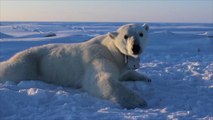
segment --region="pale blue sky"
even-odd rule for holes
[[[33,0],[0,0],[0,20],[3,21],[78,21],[101,22],[184,22],[213,23],[213,0],[159,0],[144,0],[138,1],[134,0],[130,1],[121,0],[111,1],[106,1],[102,0],[98,1],[80,0],[82,1],[73,0],[75,1],[69,0]]]

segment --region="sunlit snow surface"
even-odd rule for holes
[[[29,81],[23,81],[17,84],[12,82],[0,83],[0,120],[57,120],[134,120],[162,120],[169,119],[192,120],[196,119],[213,120],[213,29],[213,24],[163,23],[150,23],[149,43],[143,55],[141,55],[141,66],[137,71],[145,74],[152,79],[152,83],[148,84],[141,82],[127,82],[123,84],[135,91],[148,102],[148,107],[143,109],[138,108],[129,110],[121,108],[118,104],[114,104],[109,101],[100,99],[92,96],[85,92],[79,89],[75,89],[49,84],[35,80]],[[0,22],[0,61],[6,60],[19,51],[35,46],[51,43],[70,43],[86,41],[92,37],[116,30],[117,28],[126,23],[71,23],[67,22],[63,23],[57,22],[36,22],[32,23],[22,22]]]

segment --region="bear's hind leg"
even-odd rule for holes
[[[10,80],[8,81],[20,82],[22,80],[27,80],[38,79],[39,63],[35,56],[30,52],[26,50],[27,51],[25,51],[18,53],[10,59],[8,61],[2,62],[0,64],[0,81],[4,82],[5,81]]]

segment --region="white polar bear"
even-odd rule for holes
[[[120,81],[131,80],[138,80],[142,81],[151,82],[149,78],[133,70],[139,67],[139,55],[143,52],[147,42],[148,32],[148,24],[141,25],[135,24],[128,24],[120,27],[116,32],[112,32],[105,35],[99,36],[85,42],[76,44],[52,44],[35,47],[26,50],[18,53],[7,61],[0,63],[0,81],[4,81],[9,80],[13,81],[18,82],[22,80],[41,80],[46,82],[65,86],[69,86],[77,88],[81,88],[91,94],[95,96],[110,100],[113,102],[118,103],[123,107],[128,108],[143,107],[147,105],[146,102],[135,93],[120,83]]]

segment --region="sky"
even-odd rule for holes
[[[201,23],[213,23],[213,0],[139,0],[107,0],[72,0],[12,0],[0,0],[0,21],[53,21],[88,22],[178,22]]]

